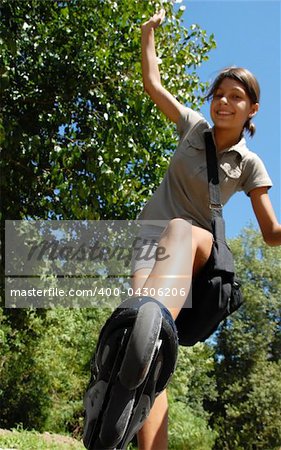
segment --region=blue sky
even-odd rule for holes
[[[198,72],[202,81],[211,81],[220,69],[230,65],[244,66],[254,73],[261,85],[261,101],[260,110],[254,121],[257,128],[256,134],[252,139],[247,137],[248,147],[262,158],[273,182],[273,186],[270,191],[270,197],[277,216],[280,222],[281,202],[281,190],[280,186],[281,170],[281,136],[280,132],[281,116],[280,110],[281,104],[280,86],[281,80],[280,62],[281,58],[280,43],[280,22],[281,18],[280,14],[281,4],[279,0],[241,0],[233,1],[229,0],[213,1],[184,0],[180,3],[186,7],[183,17],[186,28],[193,23],[197,23],[210,34],[214,33],[217,44],[217,48],[210,53],[210,60],[206,62],[199,68]],[[245,226],[252,224],[258,227],[249,198],[243,193],[237,193],[224,208],[224,216],[226,220],[226,233],[228,238],[236,237]],[[210,122],[209,111],[209,106],[207,103],[201,110]]]

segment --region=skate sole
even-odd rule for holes
[[[162,322],[162,314],[158,305],[152,302],[141,305],[131,331],[123,332],[123,337],[116,356],[112,366],[111,375],[108,381],[101,379],[95,382],[94,386],[88,390],[85,396],[84,403],[88,418],[85,428],[84,443],[89,450],[113,450],[117,448],[124,448],[125,443],[132,434],[129,426],[134,422],[133,435],[138,429],[151,408],[150,394],[143,395],[151,370],[159,369],[153,367],[161,345],[159,338]],[[106,356],[102,355],[104,364],[108,363]],[[136,416],[140,424],[136,426]],[[107,356],[111,356],[109,351]]]

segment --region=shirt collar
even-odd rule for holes
[[[221,153],[227,153],[233,151],[237,152],[241,157],[242,158],[245,156],[248,150],[246,145],[246,141],[244,137],[242,137],[238,143],[222,151]]]
[[[211,127],[208,123],[204,122],[204,123],[198,125],[192,134],[189,139],[191,144],[197,149],[200,150],[205,150],[205,147],[204,132],[211,131],[214,139],[214,127]],[[222,154],[227,153],[233,151],[237,152],[241,157],[242,158],[245,156],[248,150],[246,145],[246,141],[243,135],[242,137],[238,143],[234,145],[219,152],[219,154]]]
[[[248,151],[246,143],[246,139],[242,136],[239,142],[236,144],[232,146],[221,151],[220,154],[227,153],[233,151],[237,152],[241,157],[242,158],[246,155],[247,151]],[[214,128],[212,128],[212,132],[213,138],[214,140]]]

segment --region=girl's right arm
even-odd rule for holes
[[[141,41],[142,47],[142,70],[144,90],[148,93],[152,100],[161,111],[173,122],[177,123],[181,114],[185,108],[181,103],[162,86],[155,48],[154,35],[154,31],[162,22],[165,16],[164,10],[162,10],[142,25],[142,37]]]

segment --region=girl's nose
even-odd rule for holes
[[[226,96],[222,96],[220,99],[220,102],[224,104],[227,104],[228,100],[227,102],[227,97]]]

